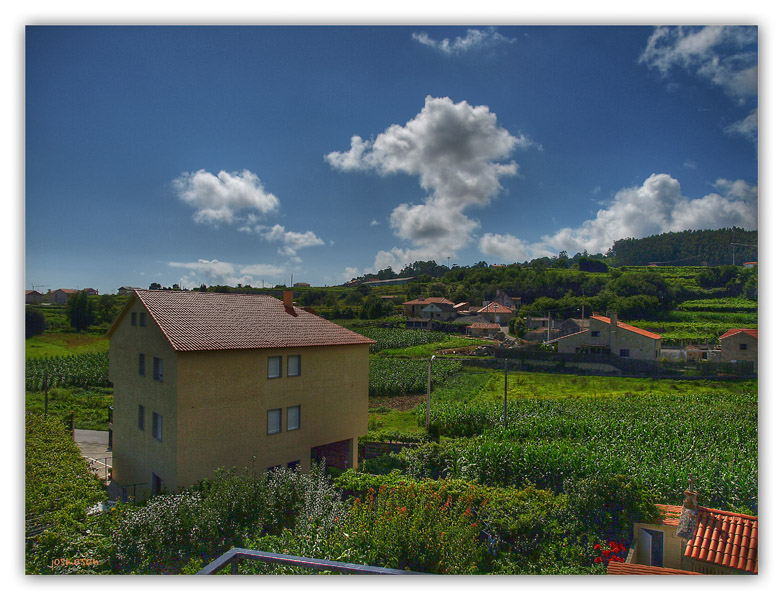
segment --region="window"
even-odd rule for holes
[[[267,472],[273,472],[281,467],[281,465],[276,465],[266,468]]]
[[[591,331],[591,337],[600,337],[600,331]]]
[[[153,412],[153,424],[152,433],[153,437],[159,441],[162,441],[162,417],[159,413]]]
[[[139,354],[138,367],[139,375],[145,375],[145,355],[141,353]]]
[[[267,433],[271,435],[272,434],[280,433],[281,429],[281,425],[282,409],[273,409],[268,411],[268,418]]]
[[[145,410],[143,405],[138,405],[138,428],[143,432],[145,428]]]
[[[282,362],[282,356],[272,356],[268,358],[268,378],[281,378]]]
[[[137,313],[135,312],[131,312],[131,324],[132,326],[136,326],[137,324]]]
[[[292,471],[294,471],[298,468],[300,464],[300,460],[296,460],[287,463],[287,468]]]
[[[301,374],[301,355],[291,355],[287,357],[287,374],[289,377],[300,376]]]
[[[162,484],[161,479],[158,475],[153,472],[152,475],[152,490],[153,494],[157,495],[161,492]]]
[[[146,313],[140,312],[139,315],[139,326],[141,327],[145,327],[146,325]]]
[[[619,356],[622,357],[629,357],[630,355],[629,349],[620,349],[619,352]]]
[[[162,359],[157,357],[153,357],[153,379],[162,382],[163,377],[162,372]]]
[[[640,550],[643,555],[642,559],[646,558],[649,562],[645,563],[654,566],[663,567],[663,532],[659,530],[653,530],[645,528],[641,528],[640,533]]]
[[[292,406],[287,408],[287,430],[290,431],[295,430],[300,428],[300,411],[301,409],[300,404],[296,406]]]
[[[747,345],[746,343],[742,343],[739,345],[739,349],[742,350],[747,350]]]

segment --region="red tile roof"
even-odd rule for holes
[[[722,339],[727,338],[740,333],[745,333],[750,335],[758,340],[758,329],[731,329],[719,337]]]
[[[470,328],[481,329],[500,329],[500,325],[495,323],[473,323]]]
[[[688,541],[683,556],[721,566],[733,568],[751,573],[758,573],[757,557],[758,543],[758,517],[702,507],[700,506],[698,512],[698,518],[694,537]],[[657,505],[664,513],[663,524],[677,526],[682,509],[682,506]]]
[[[676,569],[637,564],[618,562],[609,562],[607,569],[607,575],[703,575],[700,573]]]
[[[483,313],[511,314],[513,314],[513,310],[503,305],[493,302],[481,308],[476,312]]]
[[[628,331],[653,339],[662,339],[661,335],[650,332],[646,330],[629,325],[619,321],[617,321],[617,326]],[[602,322],[607,324],[611,324],[611,318],[598,315],[592,315],[591,319],[596,319]]]
[[[280,300],[266,295],[148,290],[135,290],[134,295],[140,300],[175,350],[183,351],[277,348],[363,344],[370,344],[374,341],[301,309],[286,309]],[[110,337],[131,304],[130,301],[107,333]]]
[[[453,305],[454,303],[446,298],[440,297],[430,297],[423,300],[416,299],[405,302],[403,305],[426,305],[434,303],[437,304],[444,304]]]

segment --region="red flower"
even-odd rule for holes
[[[594,546],[595,551],[596,550],[600,550],[601,549],[601,545],[598,543],[597,542]]]
[[[603,562],[601,561],[603,560],[599,557],[596,557],[594,561],[595,564]]]
[[[608,557],[610,555],[610,551],[608,550],[604,550],[603,549],[602,554],[604,557]]]

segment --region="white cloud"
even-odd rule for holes
[[[375,226],[379,225],[379,223],[376,219],[372,219],[370,223],[370,226]]]
[[[741,101],[757,96],[758,80],[757,29],[753,27],[721,26],[703,27],[657,27],[649,39],[646,47],[638,61],[667,76],[673,67],[679,67],[723,89],[726,94]]]
[[[199,223],[218,225],[222,223],[231,224],[242,218],[254,221],[261,215],[265,215],[276,211],[279,206],[279,200],[273,194],[266,192],[257,175],[245,169],[241,173],[220,171],[216,176],[202,169],[192,173],[186,172],[172,182],[180,199],[196,210],[193,219]]]
[[[393,210],[390,217],[390,225],[397,236],[414,246],[407,249],[395,248],[377,253],[375,264],[381,268],[392,266],[396,271],[412,260],[444,259],[453,256],[470,241],[479,222],[469,218],[462,212],[469,208],[487,206],[502,188],[499,178],[516,174],[518,166],[513,162],[499,162],[508,158],[515,149],[535,145],[522,135],[514,136],[498,124],[496,115],[485,106],[474,107],[463,101],[455,104],[450,98],[433,98],[428,96],[420,113],[403,126],[394,124],[372,141],[364,141],[358,136],[352,136],[350,151],[329,153],[324,159],[334,168],[343,171],[358,170],[376,172],[384,175],[402,172],[419,177],[420,186],[429,193],[422,204],[402,203]]]
[[[285,227],[279,224],[270,227],[263,225],[245,226],[239,230],[257,234],[267,242],[279,244],[278,253],[293,259],[297,262],[297,252],[303,248],[317,246],[325,245],[325,242],[312,231],[300,232],[287,231]]]
[[[197,287],[202,283],[209,285],[224,285],[235,286],[239,284],[261,287],[263,279],[256,279],[265,277],[276,278],[282,276],[286,271],[285,267],[268,264],[250,264],[246,265],[220,261],[216,259],[212,260],[199,259],[193,262],[168,262],[169,267],[185,269],[190,272],[180,277],[180,285],[187,288]]]
[[[341,276],[342,281],[349,281],[361,275],[361,273],[358,268],[354,267],[346,267],[343,272]]]
[[[732,124],[726,128],[726,132],[744,137],[750,141],[755,142],[757,141],[758,129],[758,109],[754,109],[745,119]]]
[[[586,249],[590,253],[606,252],[616,240],[632,237],[639,238],[662,233],[690,229],[712,229],[736,226],[751,230],[758,228],[757,187],[741,180],[733,181],[722,179],[715,183],[716,192],[697,199],[690,199],[682,195],[679,182],[667,174],[652,174],[640,187],[621,190],[605,208],[598,211],[595,218],[585,221],[577,228],[564,228],[552,235],[545,235],[537,242],[531,244],[512,235],[486,234],[480,240],[479,247],[484,253],[510,260],[524,261],[535,257],[555,255],[563,249],[572,254]]]
[[[493,27],[485,30],[468,29],[466,34],[462,37],[457,37],[453,41],[448,38],[445,38],[439,41],[433,40],[427,33],[421,32],[413,33],[412,38],[416,41],[424,45],[435,49],[449,56],[483,48],[492,47],[506,43],[512,43],[516,41],[514,38],[509,38],[499,34]]]

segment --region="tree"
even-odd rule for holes
[[[160,290],[162,286],[161,285],[160,283],[154,282],[149,285],[149,290]]]
[[[72,295],[68,302],[68,313],[71,326],[78,332],[85,330],[93,323],[94,319],[93,309],[88,299],[88,295],[83,291]]]
[[[38,335],[44,332],[46,327],[46,319],[44,314],[40,309],[27,306],[25,312],[25,335],[27,339],[35,335]]]

